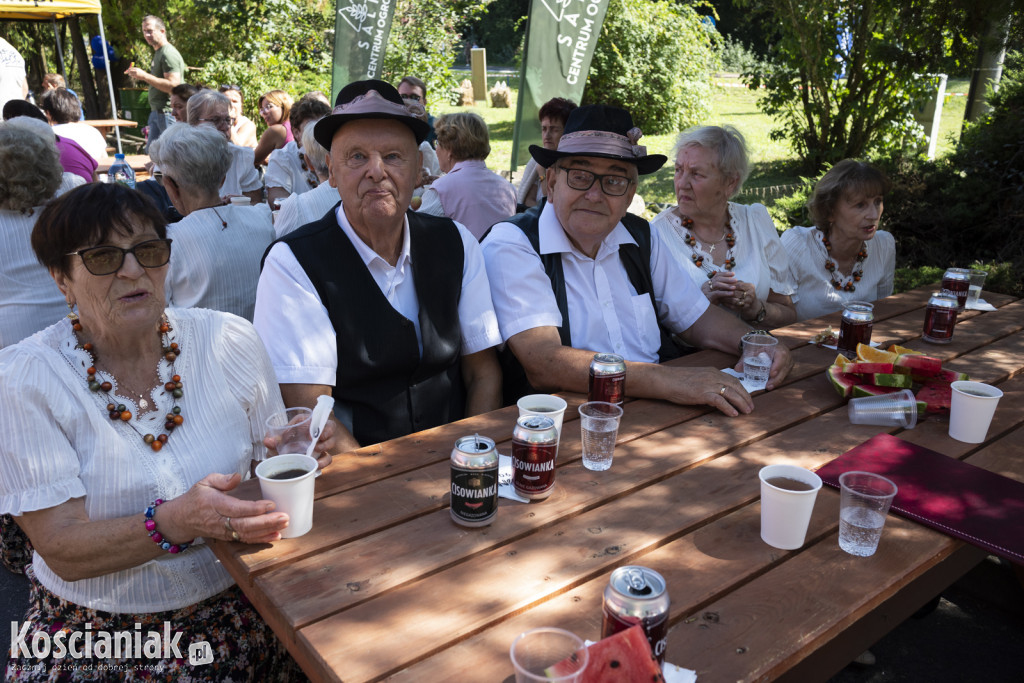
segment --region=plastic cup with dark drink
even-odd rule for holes
[[[948,268],[943,275],[942,284],[942,293],[951,295],[956,297],[958,304],[958,312],[964,312],[969,294],[971,270],[962,268]]]
[[[518,418],[513,434],[512,450],[513,484],[516,494],[532,500],[542,500],[551,495],[555,480],[555,465],[558,443],[558,432],[551,417],[537,415],[528,415]]]
[[[792,550],[803,546],[817,494],[823,484],[820,477],[812,471],[793,465],[769,465],[759,471],[761,494],[761,537],[764,542],[779,549]]]
[[[309,455],[292,453],[278,455],[260,462],[255,471],[256,475],[259,479],[263,498],[274,502],[276,512],[284,512],[289,515],[289,524],[281,533],[282,538],[292,538],[304,535],[312,528],[312,521],[315,479],[317,470],[317,460]]]
[[[958,314],[956,297],[943,293],[932,293],[926,308],[922,339],[930,343],[949,344],[952,340]]]
[[[852,359],[857,356],[857,344],[870,345],[873,325],[873,304],[863,301],[852,301],[844,304],[841,318],[839,338],[837,344],[837,350]]]
[[[593,358],[590,365],[589,394],[588,401],[597,401],[611,403],[621,406],[624,400],[624,394],[626,365],[623,357],[613,354],[597,353]]]

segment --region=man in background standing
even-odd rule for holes
[[[424,81],[414,76],[405,76],[400,82],[397,88],[399,94],[404,101],[416,103],[426,109],[427,101],[426,97],[427,87]],[[430,128],[426,141],[433,148],[436,138],[436,133],[434,129],[434,122],[435,118],[427,112],[427,123]]]
[[[155,50],[150,73],[136,66],[131,66],[124,72],[130,77],[149,84],[148,99],[151,111],[148,120],[149,133],[147,145],[156,140],[173,121],[170,113],[169,102],[172,89],[183,81],[186,66],[178,50],[168,42],[164,22],[159,18],[148,14],[142,21],[142,29],[145,40]]]
[[[28,96],[28,91],[25,62],[19,52],[4,39],[0,37],[0,110],[9,100],[24,99]]]

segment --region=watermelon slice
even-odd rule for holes
[[[940,359],[924,355],[909,354],[899,355],[894,365],[895,372],[899,373],[912,375],[916,378],[923,378],[935,376],[942,370],[942,362]]]
[[[892,374],[895,366],[891,363],[881,363],[857,362],[848,364],[843,368],[845,372],[859,374]]]
[[[955,381],[966,380],[970,379],[967,373],[957,372],[952,370],[946,369],[925,380],[924,384],[949,384]]]
[[[580,683],[612,683],[639,682],[664,683],[664,678],[641,625],[637,624],[625,630],[596,642],[588,647],[589,661],[583,673],[576,680]],[[544,670],[547,676],[566,676],[575,673],[577,669],[578,653],[574,654]]]
[[[891,374],[876,374],[867,376],[870,383],[876,386],[883,387],[911,388],[913,384],[911,376],[897,373]]]
[[[950,408],[952,390],[949,384],[938,383],[934,384],[927,384],[917,392],[916,397],[919,403],[926,403],[926,411],[931,414],[944,414],[949,412]]]
[[[827,373],[828,378],[839,395],[847,399],[851,394],[853,387],[865,381],[859,376],[844,372],[841,366],[837,365],[833,365],[829,369]]]

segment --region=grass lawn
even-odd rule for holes
[[[771,119],[757,108],[758,94],[744,87],[734,78],[719,78],[720,87],[715,88],[709,124],[732,124],[745,135],[753,166],[752,173],[739,200],[743,202],[762,201],[764,196],[776,196],[768,189],[798,182],[795,156],[787,142],[770,140]],[[509,171],[517,94],[514,90],[512,108],[495,109],[480,101],[472,110],[481,115],[489,125],[492,151],[487,161],[490,168],[499,171]],[[964,113],[969,82],[965,79],[949,79],[940,124],[940,134],[936,154],[941,157],[951,152],[959,135]],[[639,191],[646,202],[674,203],[671,163],[657,173],[642,178]],[[672,135],[643,136],[641,142],[647,146],[648,152],[670,155],[676,137]],[[446,103],[432,106],[431,111],[434,115],[464,110]]]

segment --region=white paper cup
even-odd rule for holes
[[[550,417],[554,420],[556,428],[560,434],[567,404],[565,400],[557,396],[548,394],[533,394],[524,396],[517,401],[520,417],[527,415],[540,415]]]
[[[823,483],[816,473],[801,467],[790,465],[770,465],[761,469],[759,473],[761,492],[761,538],[768,544],[779,549],[790,550],[799,548],[803,546],[816,497]],[[783,478],[797,481],[812,488],[803,491],[791,490],[767,482],[776,478]]]
[[[984,441],[998,403],[1004,392],[995,387],[974,381],[956,381],[951,383],[952,390],[950,419],[948,432],[951,437],[962,442],[971,443],[980,443]]]
[[[284,512],[289,515],[289,525],[281,532],[282,538],[293,538],[301,536],[308,532],[312,526],[315,475],[317,471],[317,462],[315,458],[301,454],[282,454],[263,461],[257,465],[255,472],[260,481],[262,497],[275,502],[275,511]],[[290,470],[301,470],[305,473],[287,479],[278,479],[272,478]]]

